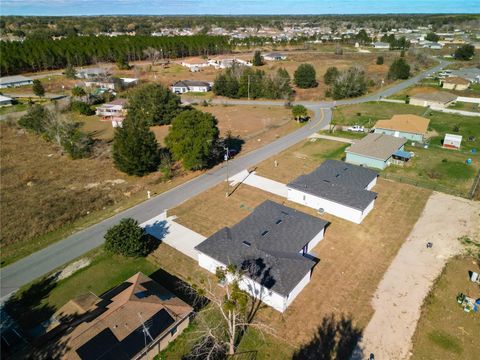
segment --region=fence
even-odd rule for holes
[[[446,193],[451,195],[468,199],[472,199],[474,197],[476,190],[479,185],[480,179],[480,170],[476,176],[473,184],[470,190],[463,192],[453,188],[446,186],[436,184],[428,181],[405,177],[387,173],[381,173],[380,176],[385,179],[420,187],[439,192]]]

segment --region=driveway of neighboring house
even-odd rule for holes
[[[165,212],[141,224],[140,226],[144,227],[146,232],[157,239],[163,242],[195,260],[198,261],[198,252],[193,248],[206,239],[205,237],[193,231],[186,227],[179,224],[174,221],[175,217],[176,216],[168,217]]]
[[[480,207],[479,203],[440,193],[433,193],[429,199],[421,216],[382,279],[373,298],[372,303],[375,313],[363,333],[363,339],[352,356],[352,360],[360,360],[372,352],[379,359],[408,359],[410,355],[411,341],[421,314],[421,307],[434,281],[440,274],[448,259],[462,251],[458,237],[465,235],[474,238],[480,236]],[[428,242],[433,244],[432,248],[425,247]]]
[[[230,185],[234,187],[242,184],[246,184],[282,197],[287,197],[287,186],[281,183],[258,175],[254,172],[249,173],[246,169],[230,178]]]

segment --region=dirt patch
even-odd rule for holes
[[[420,308],[433,282],[437,278],[448,259],[462,250],[458,237],[464,235],[477,239],[480,234],[480,224],[478,220],[480,213],[480,203],[466,200],[435,192],[428,201],[420,218],[385,274],[373,298],[374,315],[365,330],[361,346],[364,350],[364,355],[373,352],[378,358],[387,359],[408,359],[413,334],[420,315]],[[426,248],[426,242],[432,242],[433,248]]]

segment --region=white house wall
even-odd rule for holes
[[[300,191],[289,187],[288,191],[288,195],[287,199],[294,202],[316,209],[323,208],[325,212],[329,213],[336,216],[350,221],[359,224],[363,219],[363,215],[361,210],[356,209],[343,205],[306,193]]]
[[[376,185],[377,181],[377,177],[376,177],[367,185],[366,190],[370,190]]]
[[[311,271],[309,271],[305,276],[297,285],[291,292],[286,299],[285,308],[286,309],[300,293],[309,282],[311,277]]]
[[[324,229],[322,229],[308,244],[307,252],[308,251],[309,251],[315,247],[324,237]]]

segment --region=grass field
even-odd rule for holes
[[[466,313],[456,301],[456,295],[461,292],[476,299],[480,297],[480,287],[469,281],[469,271],[480,271],[479,265],[475,259],[470,257],[459,257],[451,260],[446,266],[443,272],[432,289],[423,306],[421,316],[413,340],[412,360],[456,359],[469,360],[478,359],[478,334],[480,334],[480,318],[478,313]]]

